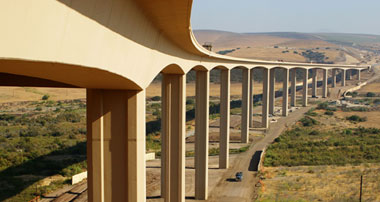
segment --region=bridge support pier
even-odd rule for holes
[[[322,92],[322,96],[323,98],[327,98],[328,88],[328,76],[327,78],[328,71],[329,70],[325,69],[323,71],[323,79]]]
[[[327,98],[328,94],[328,71],[327,69],[323,69],[323,92],[322,96],[323,98]]]
[[[161,192],[165,202],[185,202],[185,113],[186,115],[185,106],[185,93],[186,91],[185,76],[177,74],[165,74],[164,72],[162,82],[162,130],[161,137],[162,135],[161,169]]]
[[[249,81],[250,85],[249,90],[249,100],[250,98],[249,107],[249,127],[252,128],[254,127],[253,122],[253,109],[254,105],[253,107],[254,102],[253,93],[254,82],[253,77],[254,79],[253,73],[253,69],[248,70],[250,71],[250,77]]]
[[[347,70],[343,69],[341,75],[341,83],[342,87],[346,86],[346,71]]]
[[[207,200],[208,194],[208,154],[209,132],[209,71],[205,71],[198,70],[196,73],[196,93],[195,132],[195,196],[195,200]]]
[[[130,202],[142,202],[146,201],[145,145],[145,91],[109,90],[103,90],[87,89],[87,154],[88,176],[88,201],[93,202],[121,201]]]
[[[263,87],[262,106],[262,127],[264,128],[268,128],[269,126],[269,96],[270,98],[269,91],[269,86],[270,74],[270,70],[266,69],[263,69]]]
[[[332,88],[335,88],[336,86],[336,69],[333,69],[332,72]]]
[[[230,120],[230,70],[226,69],[222,69],[221,72],[220,78],[221,83],[220,92],[220,117],[221,115],[220,122],[220,140],[219,144],[220,148],[219,157],[219,168],[224,169],[228,168],[229,166],[229,154]]]
[[[270,85],[269,94],[269,114],[270,114],[274,115],[275,107],[275,69],[273,68],[274,69],[270,69],[270,83],[269,87]]]
[[[288,117],[288,108],[289,90],[289,69],[283,69],[284,73],[283,84],[283,94],[282,111],[282,115],[286,117],[287,115]]]
[[[317,97],[317,87],[318,89],[317,82],[318,84],[317,75],[317,69],[312,69],[312,96],[313,98]]]
[[[361,79],[361,70],[359,70],[361,69],[357,70],[357,80],[360,81]]]
[[[346,73],[347,80],[352,80],[352,70],[347,70]]]
[[[249,94],[250,80],[250,76],[249,69],[243,69],[242,72],[242,79],[243,77],[242,84],[242,105],[241,128],[241,142],[244,143],[248,143],[249,141],[249,108],[250,98]]]
[[[305,69],[303,71],[303,107],[307,107],[308,105],[308,71],[309,70]]]
[[[295,107],[296,105],[297,88],[296,74],[296,70],[295,68],[290,70],[291,78],[291,106]]]

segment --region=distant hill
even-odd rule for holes
[[[214,30],[194,30],[195,37],[200,43],[209,42],[215,42],[218,47],[221,44],[225,44],[232,41],[250,42],[254,42],[259,39],[263,39],[264,36],[268,37],[268,39],[275,39],[274,41],[268,42],[268,44],[275,43],[282,40],[316,40],[328,42],[333,43],[337,43],[338,45],[345,44],[351,44],[366,45],[375,43],[380,45],[380,35],[359,34],[337,33],[309,33],[287,32],[273,32],[251,33],[238,33],[222,31]]]

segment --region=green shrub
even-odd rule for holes
[[[77,132],[80,134],[85,135],[87,134],[87,129],[83,127],[84,128],[80,127],[82,128],[78,128]]]
[[[46,94],[42,96],[42,100],[48,100],[50,96]]]
[[[367,118],[365,117],[360,117],[356,115],[351,115],[353,116],[346,117],[346,120],[348,120],[352,122],[363,122],[367,121]]]
[[[335,111],[338,110],[334,107],[329,107],[328,103],[326,102],[322,102],[324,103],[319,103],[317,107],[317,109],[324,110]]]
[[[15,115],[7,114],[0,114],[0,120],[3,120],[8,122],[11,121],[15,120],[16,116],[15,118]]]
[[[301,122],[303,126],[309,127],[310,126],[317,125],[318,123],[316,120],[308,116],[306,116],[299,121]]]
[[[187,99],[186,101],[186,105],[191,105],[195,104],[195,100],[193,99]]]
[[[352,107],[350,108],[342,108],[342,111],[348,112],[351,111],[364,112],[369,111],[369,109],[365,107]]]
[[[372,92],[368,92],[366,95],[366,97],[375,97],[376,95],[376,94]]]
[[[335,114],[334,113],[333,111],[327,111],[323,114],[331,116]]]
[[[80,122],[81,118],[80,114],[76,112],[72,112],[69,111],[61,113],[57,116],[57,120],[61,122],[63,121],[75,123]]]
[[[159,116],[160,118],[161,114],[161,113],[159,109],[156,109],[152,114],[152,115],[157,116]]]
[[[309,110],[305,113],[305,115],[310,116],[316,116],[319,115],[315,112],[313,111],[316,109],[313,108]]]
[[[150,99],[153,101],[160,101],[161,100],[161,96],[155,96]]]
[[[314,130],[310,132],[309,135],[316,136],[320,134],[319,131],[315,130]]]
[[[380,104],[380,99],[376,99],[372,102],[377,105]]]
[[[347,96],[357,97],[358,95],[358,93],[356,92],[349,92],[348,91]]]
[[[342,132],[346,135],[351,135],[352,134],[352,130],[350,129],[346,129]],[[334,146],[339,146],[337,145],[336,145]]]

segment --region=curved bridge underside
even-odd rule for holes
[[[289,63],[268,61],[251,60],[222,56],[203,49],[196,41],[191,30],[190,20],[192,0],[163,0],[157,1],[141,0],[81,1],[65,0],[37,0],[33,1],[25,0],[8,0],[0,2],[0,21],[2,28],[0,35],[0,72],[29,76],[52,80],[84,88],[125,89],[136,90],[145,89],[156,76],[167,67],[175,64],[179,69],[172,68],[173,73],[186,73],[196,66],[202,66],[209,70],[220,65],[228,69],[236,67],[249,68],[260,67],[269,68],[278,67],[291,68],[295,67],[310,68],[318,67],[323,68],[361,68],[356,66]]]

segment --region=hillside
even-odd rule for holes
[[[256,33],[238,33],[210,30],[195,30],[194,33],[196,38],[201,45],[207,42],[212,43],[213,51],[225,55],[253,59],[272,60],[276,61],[279,60],[293,62],[316,62],[342,64],[356,64],[369,62],[380,49],[380,36],[359,34],[319,33],[294,33],[290,32]],[[321,54],[325,57],[318,59],[311,57],[307,57],[309,52],[316,54]]]

